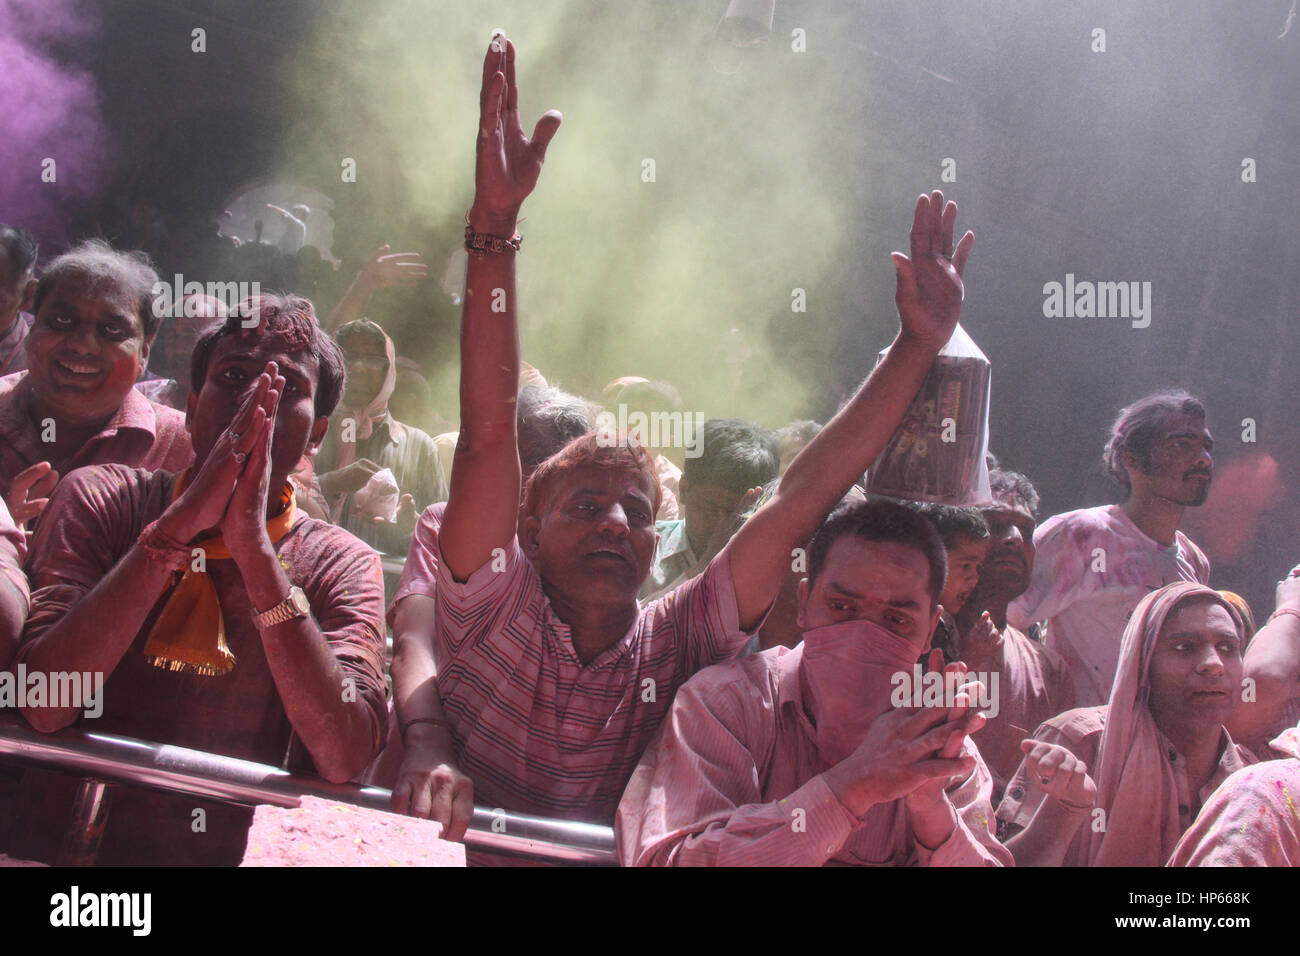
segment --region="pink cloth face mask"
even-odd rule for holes
[[[801,680],[805,701],[816,728],[818,750],[826,766],[837,764],[857,748],[875,719],[890,710],[895,675],[901,672],[910,676],[919,652],[913,643],[870,621],[858,620],[809,630],[804,633],[801,667]]]

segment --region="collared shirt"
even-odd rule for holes
[[[148,470],[181,471],[193,462],[193,454],[183,412],[152,403],[132,387],[127,393],[118,409],[99,433],[92,437],[68,460],[56,466],[63,476],[79,467],[116,463]],[[18,473],[47,458],[47,444],[41,441],[42,428],[32,421],[30,411],[31,389],[27,372],[0,377],[0,487],[6,487]]]
[[[1225,728],[1222,733],[1223,743],[1219,762],[1207,783],[1194,794],[1190,790],[1185,759],[1164,735],[1160,734],[1160,750],[1172,769],[1176,781],[1180,829],[1186,831],[1204,803],[1221,783],[1237,770],[1258,761],[1248,749],[1234,743]],[[1063,746],[1086,764],[1090,773],[1095,772],[1108,708],[1104,706],[1076,708],[1044,722],[1033,735],[1033,739]],[[1004,836],[1010,837],[1011,828],[1024,829],[1047,796],[1023,762],[1008,785],[996,813]]]
[[[1040,620],[1049,620],[1047,645],[1065,658],[1075,684],[1077,704],[1091,706],[1106,703],[1117,669],[1119,651],[1128,617],[1144,595],[1179,580],[1209,583],[1210,561],[1188,537],[1177,531],[1174,545],[1162,546],[1142,532],[1117,504],[1056,515],[1038,527],[1034,537],[1036,553],[1030,587],[1008,610],[1008,622],[1023,629]]]
[[[280,766],[287,762],[295,769],[310,770],[308,760],[288,758],[294,728],[282,703],[240,573],[234,561],[209,559],[206,567],[222,608],[226,643],[238,660],[229,675],[210,677],[174,672],[151,665],[143,654],[144,642],[171,592],[161,595],[130,647],[103,684],[101,717],[78,719],[79,728],[129,736]],[[24,661],[34,641],[49,630],[123,558],[147,524],[158,518],[170,503],[176,475],[109,465],[81,469],[60,481],[33,539],[28,568],[33,585],[32,608],[16,659]],[[313,617],[357,697],[369,706],[376,753],[387,721],[382,574],[375,552],[340,528],[299,514],[287,534],[274,545],[289,580],[305,591]],[[115,794],[98,862],[232,865],[240,860],[252,810],[125,787]],[[34,845],[15,855],[47,859],[66,825],[76,779],[29,771],[24,789],[26,829]],[[192,828],[196,806],[205,809],[206,830],[196,834]],[[86,621],[81,639],[95,640],[94,622]]]
[[[656,532],[660,535],[653,565],[649,576],[642,587],[639,596],[643,600],[652,600],[680,584],[702,568],[698,568],[699,560],[686,534],[685,519],[656,521]]]
[[[9,331],[0,340],[0,377],[27,370],[28,366],[25,343],[35,319],[30,313],[18,312]]]
[[[619,806],[616,835],[622,865],[767,865],[812,866],[833,863],[853,865],[1013,865],[1011,854],[994,839],[990,776],[968,740],[965,751],[976,758],[976,767],[965,779],[951,784],[945,793],[957,819],[953,834],[937,848],[927,849],[916,840],[903,799],[875,805],[859,819],[837,800],[822,776],[829,767],[818,751],[815,729],[806,711],[800,677],[803,645],[792,649],[778,646],[756,655],[703,670],[680,690],[661,733],[639,765]]]
[[[423,431],[395,420],[388,411],[374,425],[368,438],[357,440],[355,459],[368,459],[393,472],[401,494],[412,494],[417,514],[433,503],[445,500],[448,495],[448,485],[434,441]],[[406,554],[411,539],[389,525],[377,526],[369,518],[352,514],[352,496],[348,495],[338,524],[382,553],[399,556]],[[315,467],[317,475],[333,469],[337,454],[336,426],[331,426],[331,433]]]
[[[543,589],[541,576],[512,539],[504,555],[494,558],[461,583],[456,581],[441,558],[438,539],[431,542],[437,572],[433,634],[440,697],[452,730],[461,769],[474,781],[476,803],[515,811],[608,824],[639,757],[659,727],[679,686],[700,668],[732,657],[749,637],[740,629],[734,584],[725,552],[705,572],[657,601],[638,606],[638,616],[621,639],[584,665],[573,644],[570,627],[557,616]]]

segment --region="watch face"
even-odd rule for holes
[[[294,607],[299,613],[305,615],[310,613],[310,606],[307,598],[304,592],[299,588],[295,586],[291,588],[290,597]]]

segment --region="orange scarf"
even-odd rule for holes
[[[152,665],[165,669],[207,676],[220,676],[230,673],[237,659],[226,645],[223,616],[215,588],[206,570],[196,570],[192,563],[174,589],[146,639],[143,654]],[[287,482],[281,494],[282,512],[265,524],[272,543],[280,541],[288,532],[294,522],[295,508],[292,484]],[[217,536],[195,543],[205,554],[202,566],[206,569],[206,561],[233,558],[221,537]],[[178,476],[172,495],[173,503],[189,484],[192,469],[187,469]]]

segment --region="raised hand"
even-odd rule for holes
[[[410,286],[427,279],[428,267],[418,253],[390,253],[390,245],[384,244],[378,248],[361,270],[361,277],[368,291],[372,291],[395,286]]]
[[[520,121],[515,73],[515,48],[503,34],[495,34],[484,60],[480,104],[481,111],[476,154],[476,192],[470,219],[475,230],[509,238],[513,233],[519,209],[536,184],[548,145],[561,123],[562,115],[556,110],[547,111],[537,122],[531,142],[525,135]]]
[[[1067,808],[1072,810],[1091,809],[1095,802],[1098,788],[1087,772],[1087,765],[1063,746],[1026,738],[1020,745],[1025,755],[1026,771],[1044,792]]]
[[[942,191],[936,190],[931,194],[918,196],[910,238],[910,257],[898,251],[891,253],[897,272],[896,304],[899,311],[902,335],[936,351],[946,343],[957,323],[964,294],[962,274],[974,241],[974,234],[968,230],[954,248],[953,242],[957,205],[954,201],[945,203]]]
[[[1278,582],[1275,592],[1275,608],[1289,607],[1300,609],[1300,565],[1291,570],[1287,578]],[[17,477],[21,477],[28,472],[24,472]],[[11,512],[13,507],[11,503]]]
[[[42,461],[18,473],[12,480],[4,497],[14,523],[21,530],[24,526],[25,522],[39,515],[48,503],[50,495],[59,479],[59,474],[48,461]]]

